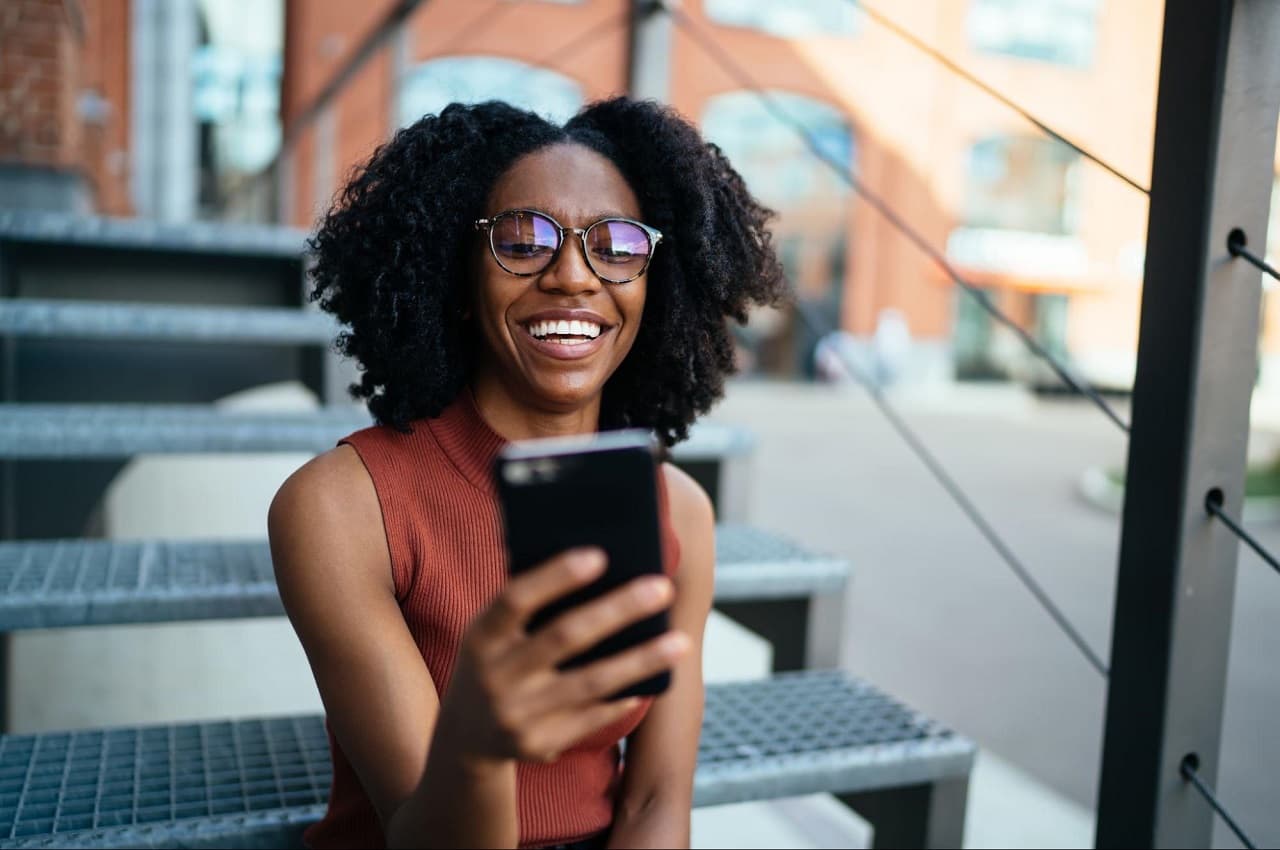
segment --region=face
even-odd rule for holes
[[[621,364],[634,343],[643,312],[647,284],[645,274],[624,283],[605,283],[593,272],[584,255],[581,238],[569,231],[553,262],[534,276],[517,276],[499,265],[490,250],[487,235],[481,230],[472,247],[476,282],[473,314],[483,337],[479,367],[498,379],[519,402],[548,411],[570,411],[597,402],[607,380]],[[547,214],[565,228],[585,228],[604,217],[622,217],[643,221],[636,195],[612,162],[587,148],[573,144],[557,144],[520,158],[495,184],[483,214],[488,218],[511,209],[531,209]]]

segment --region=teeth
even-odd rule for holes
[[[545,339],[552,335],[564,336],[585,337],[589,340],[598,337],[602,332],[601,326],[593,322],[576,320],[549,320],[530,323],[527,327],[528,332],[536,338]],[[554,340],[561,343],[576,344],[583,340],[561,340]]]

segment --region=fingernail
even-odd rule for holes
[[[670,594],[670,582],[664,578],[653,578],[643,580],[638,589],[638,591],[643,601],[650,601],[654,602],[666,600]]]
[[[585,578],[597,574],[604,569],[606,562],[605,553],[601,549],[593,547],[586,547],[572,551],[571,569],[576,574]]]
[[[661,648],[663,653],[667,655],[674,656],[682,654],[689,647],[690,642],[687,636],[680,632],[672,632],[662,638]]]

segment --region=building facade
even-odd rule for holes
[[[320,111],[312,102],[400,2],[185,0],[8,0],[0,12],[5,48],[0,51],[0,159],[79,174],[84,205],[104,212],[162,217],[245,216],[311,227],[349,173],[396,129],[455,100],[502,98],[560,119],[590,100],[630,91],[663,97],[724,149],[762,200],[776,210],[775,241],[798,296],[813,315],[866,341],[888,326],[911,336],[904,376],[1052,381],[933,260],[808,149],[806,143],[677,25],[648,40],[629,0],[423,0]],[[908,42],[874,11],[1143,186],[1149,182],[1162,16],[1162,0],[935,0],[927,3],[871,4],[870,14],[849,0],[679,0],[681,14],[749,73],[829,158],[841,164],[1025,328],[1103,386],[1128,387],[1135,357],[1148,198]],[[789,315],[762,310],[740,334],[748,367],[766,373],[801,375],[809,369],[813,340]],[[1268,296],[1262,333],[1266,355],[1280,357],[1280,303]],[[57,31],[51,47],[37,42],[24,28],[37,17]],[[24,74],[42,81],[38,108],[25,100]],[[1280,254],[1280,199],[1269,245]]]

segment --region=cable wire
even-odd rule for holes
[[[1225,512],[1222,504],[1220,491],[1213,490],[1206,496],[1205,505],[1206,511],[1219,520],[1271,567],[1280,573],[1280,561],[1263,547],[1259,542]]]
[[[963,79],[1012,110],[1045,134],[1076,152],[1143,194],[1150,195],[1150,190],[1114,166],[1057,131],[1024,108],[961,66],[937,49],[926,43],[884,14],[861,0],[849,0],[852,4],[877,23]]]
[[[845,164],[838,161],[819,144],[808,130],[774,101],[762,87],[679,9],[665,6],[659,7],[671,15],[673,19],[719,67],[756,96],[774,118],[790,128],[802,139],[809,151],[840,177],[971,297],[995,320],[1010,330],[1031,351],[1050,367],[1067,386],[1088,399],[1106,416],[1126,434],[1131,430],[1129,424],[1087,383],[1071,374],[1070,370],[1020,326],[997,308],[986,293],[962,277],[949,261],[877,194],[871,191]]]
[[[1194,754],[1189,754],[1181,761],[1180,772],[1183,778],[1191,783],[1205,798],[1211,806],[1248,850],[1256,850],[1257,845],[1248,837],[1217,798],[1213,792],[1197,774],[1198,760]]]
[[[881,388],[843,351],[833,346],[829,350],[839,357],[842,366],[867,392],[886,419],[975,526],[1010,569],[1091,665],[1105,678],[1109,675],[1108,667],[1006,543],[946,469],[886,398]],[[831,331],[810,314],[811,308],[797,298],[794,303],[797,314],[816,339]]]
[[[1231,231],[1228,237],[1228,250],[1231,255],[1244,260],[1280,282],[1280,271],[1268,263],[1265,259],[1254,254],[1246,248],[1247,242],[1244,232],[1238,228]]]

